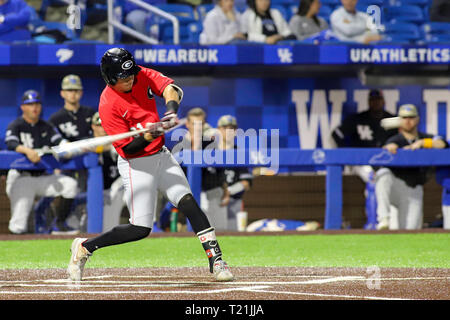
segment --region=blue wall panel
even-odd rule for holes
[[[180,117],[184,116],[192,107],[202,107],[207,112],[207,121],[215,127],[219,118],[222,114],[231,114],[236,116],[240,127],[245,130],[251,129],[278,129],[280,136],[279,143],[281,147],[309,148],[314,147],[326,147],[325,140],[331,129],[343,119],[357,110],[358,106],[356,97],[368,92],[369,87],[364,86],[355,78],[224,78],[198,78],[175,78],[176,83],[187,83],[182,85],[185,95],[180,108]],[[421,118],[419,129],[423,131],[434,131],[449,139],[450,133],[446,131],[450,115],[450,87],[425,87],[414,85],[399,86],[382,88],[387,93],[386,97],[395,113],[402,104],[413,103],[418,107]],[[8,115],[11,116],[11,110],[17,110],[24,90],[34,88],[43,93],[44,109],[43,118],[47,120],[51,113],[62,107],[63,101],[60,95],[61,78],[35,78],[13,79],[0,79],[0,95],[4,98],[0,102],[0,108],[8,106]],[[104,82],[99,76],[81,77],[85,88],[82,104],[97,108],[100,94],[104,87]],[[330,94],[334,89],[347,98],[341,105],[336,106]],[[160,113],[165,112],[163,99],[157,97],[157,103]],[[293,99],[294,94],[301,94],[303,100],[296,105]],[[312,106],[322,109],[321,114],[311,110]],[[298,117],[297,112],[306,109],[306,113]],[[0,137],[4,137],[4,129],[0,128]],[[10,119],[2,118],[2,125]],[[324,100],[316,100],[321,94]],[[0,115],[6,116],[6,112]]]

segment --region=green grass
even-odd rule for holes
[[[218,237],[226,261],[232,266],[263,266],[267,267],[284,266],[313,267],[364,267],[368,266],[422,268],[450,268],[450,235],[446,233],[421,233],[417,234],[386,234],[292,235],[274,236],[270,235],[233,237],[229,236]],[[95,252],[87,266],[88,268],[115,267],[184,267],[205,266],[206,258],[197,237],[185,238],[170,237],[166,238],[149,238],[136,242],[103,248]],[[31,268],[66,268],[70,255],[71,240],[56,240],[0,241],[0,269]]]

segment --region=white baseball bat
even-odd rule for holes
[[[400,127],[400,117],[392,117],[390,118],[385,118],[381,120],[380,125],[386,130],[388,130],[398,128]]]
[[[115,141],[123,139],[152,130],[154,130],[156,126],[160,124],[160,121],[147,128],[136,130],[114,135],[98,137],[90,138],[76,141],[55,146],[51,148],[56,156],[60,158],[69,158],[89,152],[93,152],[96,147],[110,144]],[[166,130],[164,130],[164,133],[167,133],[176,129],[180,127],[186,123],[186,118],[184,118],[179,120],[177,125]]]

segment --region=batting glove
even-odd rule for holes
[[[169,111],[165,113],[163,118],[161,120],[164,130],[170,129],[178,124],[178,119],[177,114],[173,111]]]
[[[164,129],[163,124],[162,122],[158,122],[156,123],[148,123],[146,124],[146,128],[149,129],[149,132],[153,138],[159,137],[160,136],[164,134]]]

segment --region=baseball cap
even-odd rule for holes
[[[36,103],[41,103],[41,101],[40,94],[35,90],[29,90],[25,91],[22,97],[22,104],[27,104]]]
[[[225,116],[221,116],[218,121],[218,127],[228,126],[232,126],[237,127],[237,121],[235,117],[231,115],[223,115]]]
[[[370,99],[375,98],[383,98],[383,94],[381,90],[377,89],[371,89],[369,93],[369,97]]]
[[[412,104],[405,104],[400,107],[398,114],[399,117],[417,117],[418,115],[418,113],[416,107]]]
[[[101,120],[99,116],[99,114],[97,111],[93,116],[91,122],[92,124],[97,125],[101,125]]]
[[[62,90],[81,90],[83,89],[80,77],[76,75],[72,74],[71,74],[64,77],[61,84]]]

